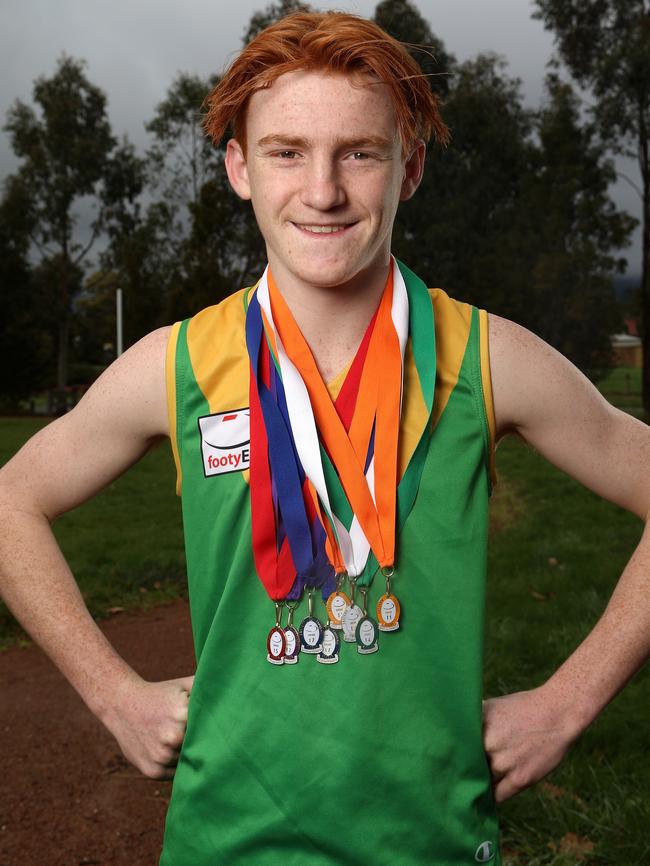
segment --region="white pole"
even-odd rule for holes
[[[123,352],[123,319],[122,296],[122,288],[116,288],[116,319],[117,325],[116,352],[116,356],[120,357]]]

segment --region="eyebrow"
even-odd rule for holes
[[[335,141],[336,146],[342,149],[365,149],[369,148],[388,149],[392,147],[392,142],[388,139],[378,136],[364,136],[351,138],[338,137]],[[271,134],[263,137],[257,143],[257,147],[277,146],[287,148],[297,148],[306,149],[310,147],[312,143],[310,139],[299,136],[288,136],[280,134]]]

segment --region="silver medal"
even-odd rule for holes
[[[356,642],[356,631],[357,625],[363,616],[363,610],[355,603],[350,604],[352,605],[347,606],[343,614],[342,620],[343,634],[344,641],[352,643]]]

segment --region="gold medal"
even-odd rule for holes
[[[401,609],[398,599],[392,594],[384,593],[377,602],[376,611],[379,631],[387,632],[399,630],[399,618]]]
[[[346,593],[342,591],[340,587],[342,582],[340,578],[337,581],[337,586],[335,591],[331,593],[327,600],[326,605],[331,629],[341,630],[343,617],[346,607],[351,605],[350,599]]]
[[[401,612],[401,606],[395,595],[391,591],[391,577],[395,574],[393,566],[382,568],[382,573],[386,580],[386,591],[380,598],[377,603],[376,612],[379,630],[385,632],[395,631],[399,629],[399,619]]]

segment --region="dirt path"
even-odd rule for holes
[[[0,655],[0,866],[89,866],[93,864],[116,866],[154,866],[158,863],[165,813],[172,784],[146,779],[125,761],[116,743],[38,648],[12,649]],[[194,660],[187,603],[181,600],[145,613],[120,613],[100,625],[114,646],[141,675],[150,680],[174,678],[194,673]]]

